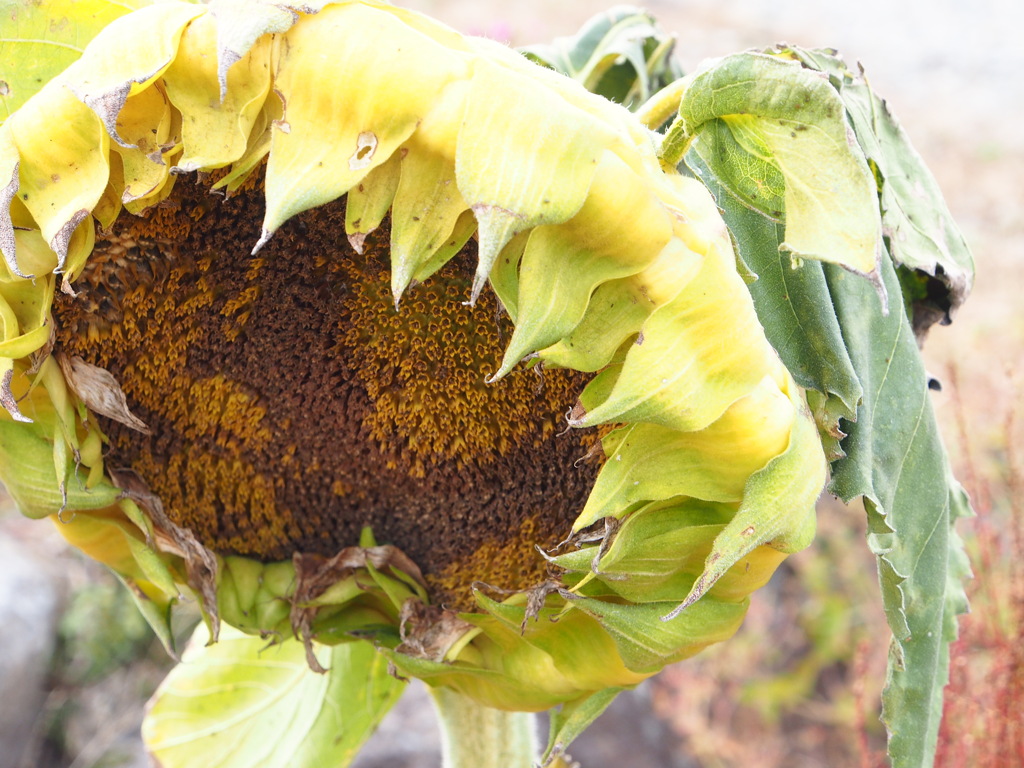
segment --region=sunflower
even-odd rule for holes
[[[168,643],[170,610],[183,592],[197,598],[215,640],[221,621],[251,635],[303,641],[310,666],[322,670],[315,646],[371,641],[396,670],[489,708],[522,712],[577,705],[638,682],[736,631],[754,592],[788,555],[810,543],[826,462],[804,396],[762,332],[719,210],[702,183],[661,163],[656,136],[623,109],[489,41],[461,36],[421,15],[367,0],[312,5],[162,2],[111,22],[75,63],[0,125],[0,316],[1,478],[26,515],[52,518],[71,543],[115,569]]]

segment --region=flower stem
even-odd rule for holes
[[[635,115],[644,125],[653,130],[657,129],[678,111],[682,97],[691,80],[686,76],[670,83],[654,94],[635,111]]]
[[[532,713],[502,711],[485,707],[469,698],[446,688],[430,688],[442,730],[443,768],[532,768],[537,762],[536,724]]]

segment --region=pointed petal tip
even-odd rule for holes
[[[255,245],[251,252],[251,255],[255,256],[266,244],[271,238],[273,234],[272,230],[262,229],[261,236]]]
[[[90,210],[82,209],[75,212],[71,217],[58,231],[51,240],[49,244],[51,249],[56,253],[58,259],[54,272],[59,273],[63,271],[66,262],[71,238],[78,227],[90,214]]]
[[[480,270],[478,270],[474,277],[470,298],[467,304],[471,307],[475,307],[477,301],[485,286],[488,279],[488,274]]]
[[[577,401],[566,415],[566,422],[569,427],[579,427],[586,426],[586,421],[587,411],[580,401]]]
[[[711,585],[704,585],[702,576],[695,585],[686,599],[670,612],[659,619],[663,622],[668,622],[676,618],[703,596]]]
[[[362,255],[364,254],[365,240],[369,233],[370,232],[359,232],[347,235],[347,236],[350,245],[357,254]]]
[[[16,421],[23,423],[33,423],[32,419],[25,416],[21,413],[16,400],[11,390],[10,386],[14,372],[13,367],[10,367],[4,374],[0,383],[0,403],[12,418]]]
[[[33,279],[37,276],[34,274],[26,274],[22,272],[17,262],[15,245],[12,236],[10,246],[2,248],[3,256],[8,267],[15,276],[24,279]]]

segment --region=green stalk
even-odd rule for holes
[[[663,167],[668,168],[676,168],[689,149],[692,138],[683,119],[677,118],[668,128],[663,138],[659,152],[659,158]]]
[[[537,762],[536,722],[533,713],[504,711],[488,708],[447,688],[430,688],[441,727],[442,736],[443,768],[532,768]]]
[[[681,99],[691,81],[690,77],[684,77],[670,83],[654,94],[633,113],[648,128],[656,130],[678,111]]]

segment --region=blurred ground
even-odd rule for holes
[[[1015,510],[1007,501],[1014,476],[1007,469],[1007,418],[1021,406],[1024,317],[1017,294],[1024,282],[1024,131],[1024,47],[1019,42],[1024,6],[1013,0],[982,0],[969,4],[953,0],[862,0],[858,3],[821,3],[810,0],[653,0],[646,5],[679,40],[678,57],[688,71],[705,58],[780,42],[838,48],[850,63],[861,60],[875,89],[885,96],[937,178],[978,262],[976,290],[951,328],[935,328],[925,351],[931,369],[947,386],[934,398],[959,473],[970,481],[983,516],[962,526],[974,551],[986,554],[983,584],[994,581],[1008,550],[983,543],[1005,539]],[[756,596],[747,624],[735,640],[665,672],[656,682],[623,699],[571,751],[589,768],[634,764],[648,768],[815,766],[874,768],[885,739],[876,717],[888,637],[877,601],[873,563],[861,543],[862,514],[828,503],[822,508],[820,537],[812,549],[791,559],[781,577]],[[85,585],[103,574],[64,550],[48,525],[24,522],[0,511],[0,537],[23,543],[41,559],[56,565],[55,585],[62,601],[85,601],[63,626],[58,660],[27,766],[145,765],[133,739],[141,706],[166,663],[105,597],[83,597]],[[409,0],[405,3],[464,30],[524,45],[572,33],[603,4],[580,0],[522,0],[514,4],[466,0]],[[433,768],[440,763],[431,711],[423,693],[412,689],[360,758],[358,768]],[[112,649],[107,671],[83,670],[74,649],[93,641]],[[136,660],[129,666],[117,654],[123,651]],[[975,605],[988,606],[987,597],[979,593]],[[117,626],[113,637],[95,630]]]

